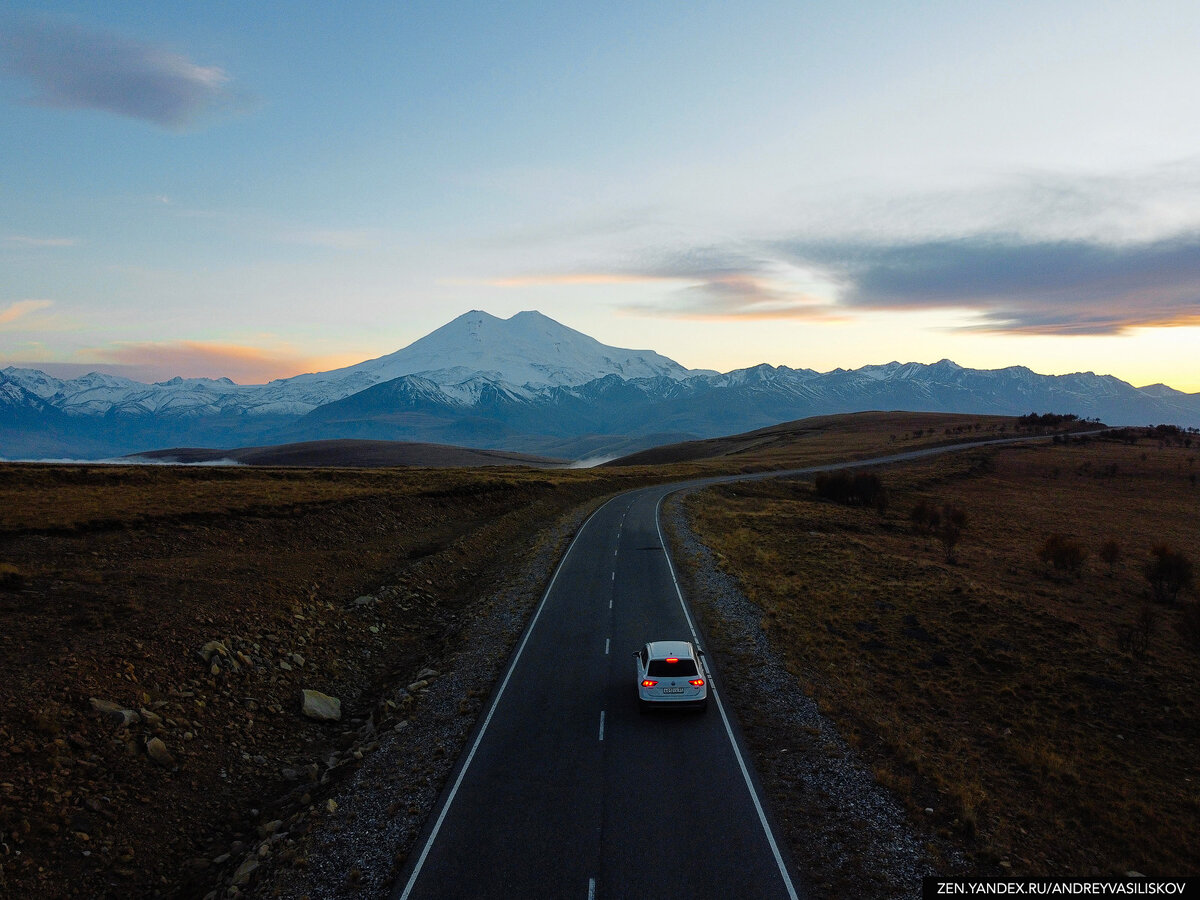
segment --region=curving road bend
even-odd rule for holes
[[[704,479],[637,490],[612,498],[586,521],[565,554],[436,809],[414,849],[394,895],[399,900],[439,898],[623,898],[663,891],[692,898],[796,898],[804,894],[777,839],[731,711],[723,703],[719,675],[707,659],[712,693],[708,713],[637,713],[632,653],[649,639],[687,639],[702,645],[679,588],[660,530],[658,508],[666,494],[715,483],[806,474],[832,469],[898,461],[1028,438],[925,449],[881,458],[796,470]]]

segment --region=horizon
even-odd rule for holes
[[[242,385],[342,367],[402,349],[468,308],[506,316],[531,307],[610,346],[653,349],[690,369],[734,370],[764,363],[828,372],[895,360],[951,360],[972,370],[1024,366],[1048,376],[1090,372],[1200,393],[1200,141],[1200,7],[1161,0],[1134,8],[1066,0],[1029,9],[938,2],[902,11],[876,0],[852,11],[759,0],[733,8],[668,2],[649,6],[560,4],[410,8],[363,0],[335,15],[272,0],[246,8],[133,7],[123,3],[15,0],[0,16],[0,128],[9,138],[0,229],[0,366],[138,372],[147,378],[228,377]]]
[[[240,386],[253,387],[268,383],[240,381],[227,375],[189,375],[177,373],[154,378],[159,369],[153,365],[115,364],[102,365],[98,367],[83,363],[36,363],[5,362],[0,368],[0,372],[9,367],[38,370],[52,377],[67,381],[93,374],[115,375],[146,384],[163,384],[177,378],[187,380],[197,378],[208,378],[214,380],[225,378]],[[837,366],[830,369],[816,370],[821,376],[840,370],[854,371],[862,368],[911,365],[932,366],[942,362],[948,362],[970,370],[976,367],[963,366],[949,357],[943,357],[937,360],[929,361],[892,359],[885,362],[876,361],[852,368]],[[716,370],[724,374],[765,364],[774,368],[804,369],[813,367],[791,365],[763,360],[755,364],[728,370]],[[1037,375],[1065,375],[1088,374],[1117,377],[1107,372],[1091,370],[1080,370],[1075,372],[1053,373],[1038,372],[1031,369]],[[1162,382],[1139,384],[1128,383],[1137,389],[1161,386],[1182,390],[1173,385]],[[443,324],[447,325],[471,313],[491,314],[484,310],[468,310]],[[545,316],[540,310],[523,310],[499,321],[505,322],[522,313],[530,312]],[[656,352],[652,347],[616,348],[616,349]],[[296,375],[315,374],[320,372],[299,372],[273,380],[285,380]],[[561,326],[576,331],[569,325],[550,319]],[[1017,367],[1028,368],[1019,364],[996,368],[998,369]],[[370,361],[365,359],[353,361],[350,365]],[[689,367],[689,371],[699,372],[705,369]],[[409,345],[396,349],[393,353],[406,349]],[[1183,393],[1200,393],[1191,391]]]

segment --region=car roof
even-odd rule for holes
[[[656,659],[671,657],[694,657],[692,646],[688,641],[656,641],[648,643],[650,657]]]

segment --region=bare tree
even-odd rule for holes
[[[1183,553],[1161,543],[1152,548],[1152,558],[1143,568],[1144,575],[1150,583],[1155,599],[1161,603],[1174,604],[1177,600],[1180,592],[1191,588],[1193,584],[1193,564]]]

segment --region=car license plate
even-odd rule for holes
[[[680,694],[684,693],[684,688],[680,687],[668,687],[663,689],[663,694]]]

